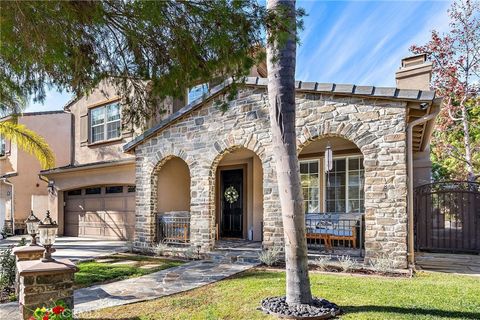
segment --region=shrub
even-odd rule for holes
[[[15,256],[12,254],[12,250],[9,248],[2,251],[0,257],[0,288],[3,290],[13,287],[15,281],[16,273]]]
[[[190,246],[183,253],[186,259],[193,260],[198,256],[197,250],[192,246]]]
[[[322,256],[316,259],[314,263],[317,267],[318,266],[320,270],[325,271],[328,269],[328,266],[331,261],[331,255],[326,255],[328,256]]]
[[[337,260],[339,260],[340,268],[343,270],[341,271],[348,272],[353,270],[358,267],[357,266],[358,264],[356,260],[351,257],[347,255],[343,255]]]
[[[376,272],[379,273],[388,273],[393,271],[391,270],[394,270],[393,262],[388,255],[384,254],[381,255],[375,258],[370,259],[369,263],[371,268]]]
[[[264,264],[268,266],[272,266],[279,262],[279,256],[282,251],[282,247],[275,246],[269,250],[263,250],[263,251],[259,253],[258,257],[260,261]]]
[[[159,242],[154,248],[154,254],[157,256],[162,256],[168,248],[168,245],[166,243],[162,242]]]
[[[24,237],[22,237],[19,242],[17,246],[26,246],[27,242],[26,238]]]
[[[8,228],[5,224],[3,228],[0,232],[1,237],[2,235],[2,239],[3,239],[7,238],[9,229]]]

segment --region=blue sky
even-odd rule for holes
[[[297,49],[297,79],[305,81],[348,83],[363,85],[395,86],[394,75],[399,66],[401,58],[409,55],[408,48],[413,44],[422,44],[429,40],[430,30],[448,31],[447,10],[451,3],[447,1],[329,1],[305,1],[299,0],[296,6],[305,8],[309,16],[304,18],[305,27],[301,34],[301,44]],[[59,110],[71,98],[71,94],[50,90],[43,104],[31,102],[26,111]]]

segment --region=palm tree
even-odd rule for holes
[[[302,196],[296,145],[295,118],[295,75],[296,53],[296,16],[295,1],[287,0],[267,0],[267,9],[274,15],[280,15],[283,24],[287,27],[283,34],[273,37],[274,32],[269,32],[269,39],[267,45],[268,90],[271,127],[275,161],[282,215],[285,243],[286,281],[286,297],[288,305],[303,304],[310,304],[312,300],[308,270],[307,247],[305,235],[305,216],[303,208],[303,194]]]
[[[14,94],[15,98],[11,100],[7,104],[0,100],[0,114],[9,118],[0,122],[0,136],[14,143],[21,149],[26,152],[35,156],[40,163],[42,169],[47,169],[55,166],[55,158],[53,152],[43,137],[25,127],[25,126],[17,122],[18,115],[25,109],[26,103],[26,98]]]

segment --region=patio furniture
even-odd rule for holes
[[[306,214],[306,238],[312,240],[316,239],[323,240],[327,250],[333,250],[333,241],[342,241],[347,242],[350,247],[356,249],[357,233],[357,225],[362,216],[346,217],[350,219],[342,219],[342,213],[325,213],[311,214]]]
[[[180,212],[170,212],[170,213],[159,214],[159,239],[164,242],[169,243],[188,243],[190,235],[190,219],[188,213]]]

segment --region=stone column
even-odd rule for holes
[[[20,309],[23,319],[29,319],[37,307],[49,306],[59,300],[64,301],[69,308],[73,310],[74,303],[73,298],[73,293],[74,273],[79,270],[69,259],[60,259],[49,262],[42,262],[41,260],[21,261],[17,262],[17,268],[19,276],[19,301]]]
[[[13,248],[12,253],[16,256],[16,260],[17,262],[21,261],[38,260],[42,258],[44,251],[44,247],[37,245],[33,245],[35,246],[25,246],[17,247]]]
[[[33,245],[35,246],[25,246],[17,247],[13,248],[12,253],[13,254],[15,255],[16,259],[16,263],[20,262],[21,261],[38,260],[42,258],[44,251],[44,247],[37,245]],[[16,273],[15,292],[18,297],[19,294],[19,279],[18,268],[16,268]]]

